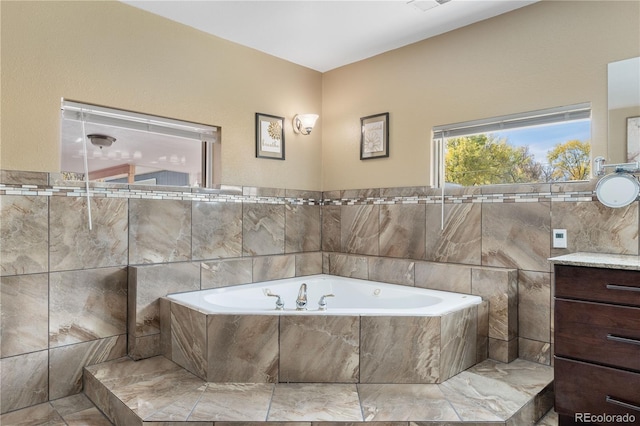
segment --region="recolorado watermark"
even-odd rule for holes
[[[612,414],[602,413],[598,414],[590,413],[584,412],[586,413],[574,413],[574,422],[591,423],[617,423],[621,424],[628,423],[634,423],[636,419],[635,415],[629,413],[623,414]]]

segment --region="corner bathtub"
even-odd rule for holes
[[[380,315],[403,316],[439,316],[481,303],[482,299],[478,296],[434,290],[328,275],[309,276],[263,282],[184,293],[173,294],[166,297],[170,299],[209,314],[280,315]],[[307,310],[296,310],[296,299],[302,283],[307,283]],[[276,297],[266,296],[269,292],[280,296],[284,304],[284,310],[276,310]],[[326,298],[326,311],[319,310],[319,302],[322,296],[329,294],[335,296]]]
[[[408,383],[439,383],[484,359],[478,348],[486,347],[479,339],[478,330],[486,329],[486,316],[478,314],[481,297],[328,275],[315,275],[170,295],[161,299],[161,347],[165,356],[208,382],[243,382]],[[295,310],[295,302],[302,282],[307,284],[307,310]],[[318,302],[325,293],[336,295],[326,299],[327,310],[318,310]],[[267,296],[267,292],[279,295],[284,303],[284,310],[276,310],[276,298]]]

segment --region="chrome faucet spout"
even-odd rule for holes
[[[306,310],[307,300],[307,287],[306,283],[302,283],[299,290],[298,296],[296,300],[296,310]]]

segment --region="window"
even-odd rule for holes
[[[104,107],[76,102],[63,100],[61,110],[61,171],[88,176],[89,180],[96,181],[186,186],[200,186],[211,187],[220,181],[220,127],[212,126]]]
[[[432,181],[439,188],[443,181],[446,185],[467,186],[494,184],[548,182],[583,180],[590,178],[590,104],[586,103],[486,119],[434,127]]]

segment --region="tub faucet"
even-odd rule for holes
[[[296,310],[306,310],[307,300],[307,287],[306,283],[302,283],[299,290],[298,296],[296,300]]]

